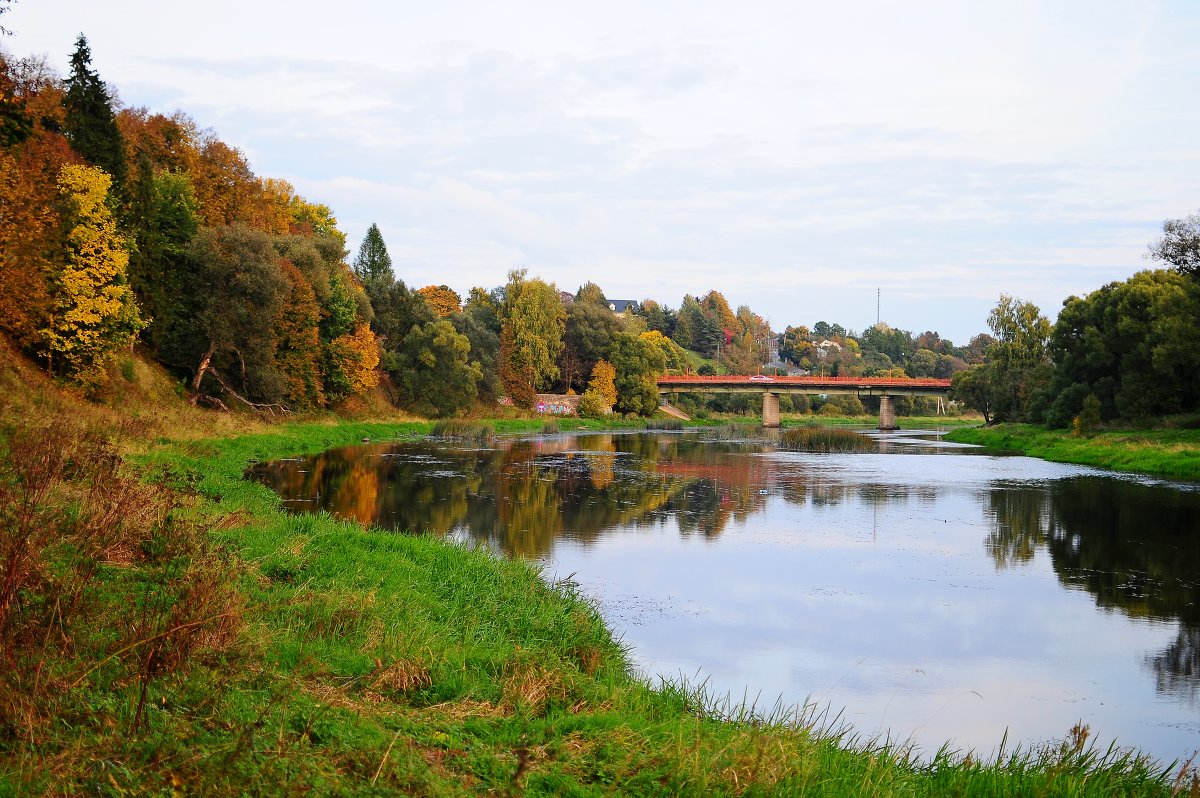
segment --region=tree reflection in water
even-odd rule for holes
[[[787,460],[805,455],[757,456],[776,449],[771,438],[706,441],[690,435],[595,434],[558,436],[498,443],[494,448],[458,448],[432,441],[344,448],[305,459],[257,466],[251,474],[280,493],[290,510],[327,510],[335,515],[389,530],[454,534],[516,557],[546,558],[560,537],[591,545],[609,530],[651,528],[673,521],[682,535],[713,539],[766,506],[772,498],[798,505],[829,506],[852,501],[879,508],[889,504],[934,501],[938,491],[931,485],[879,483],[843,478],[823,460]],[[1106,477],[1075,477],[1048,482],[998,484],[981,495],[990,528],[983,547],[997,570],[1021,567],[1045,551],[1060,583],[1068,588],[1087,591],[1099,607],[1135,618],[1179,624],[1177,639],[1163,651],[1145,657],[1160,691],[1196,703],[1200,694],[1200,493]]]
[[[1195,492],[1104,477],[1078,477],[1055,481],[1041,489],[1019,484],[992,489],[988,496],[988,513],[993,525],[984,545],[999,570],[1031,561],[1039,549],[1048,552],[1057,579],[1066,587],[1088,591],[1099,607],[1120,612],[1132,618],[1179,623],[1176,641],[1160,652],[1147,656],[1144,663],[1154,672],[1158,691],[1196,704],[1200,698],[1200,502]]]

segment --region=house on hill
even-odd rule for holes
[[[609,309],[616,314],[620,315],[627,313],[637,313],[639,306],[638,302],[634,300],[610,300],[608,302]]]

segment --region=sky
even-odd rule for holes
[[[495,287],[516,267],[571,291],[592,280],[612,299],[654,299],[677,309],[684,295],[719,290],[733,307],[747,305],[777,329],[824,320],[860,331],[880,320],[915,333],[933,329],[961,344],[986,328],[986,315],[1003,293],[1034,302],[1053,320],[1063,301],[1157,265],[1143,257],[1165,221],[1200,209],[1200,102],[1200,2],[862,2],[611,0],[601,3],[459,0],[419,2],[211,0],[201,5],[160,0],[17,0],[2,21],[14,33],[0,43],[12,56],[43,55],[64,75],[78,34],[88,36],[94,67],[125,104],[168,114],[180,109],[246,155],[258,176],[287,179],[305,198],[331,206],[354,254],[371,222],[378,223],[399,277],[412,287],[444,283],[464,295],[472,286]]]

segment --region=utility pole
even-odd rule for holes
[[[877,315],[876,326],[878,326],[880,322],[880,303],[881,289],[877,287]]]

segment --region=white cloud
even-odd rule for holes
[[[1027,0],[984,6],[954,2],[841,4],[677,2],[648,4],[622,0],[589,7],[548,2],[379,4],[349,0],[332,7],[302,0],[281,11],[277,4],[216,0],[202,12],[140,0],[99,4],[66,0],[56,4],[21,4],[5,19],[18,33],[6,43],[14,53],[45,52],[63,69],[79,29],[90,37],[96,69],[132,104],[185,111],[248,154],[259,174],[287,178],[310,198],[333,206],[354,249],[369,223],[378,221],[404,279],[416,285],[447,282],[459,290],[502,283],[508,268],[523,265],[568,289],[594,279],[612,296],[655,297],[675,307],[684,293],[720,289],[734,305],[746,303],[780,327],[824,318],[857,329],[874,321],[875,287],[883,288],[885,320],[913,331],[933,328],[961,341],[979,330],[1000,291],[1031,299],[1052,314],[1068,293],[1082,293],[1146,267],[1141,255],[1163,219],[1195,210],[1200,158],[1193,139],[1200,112],[1189,100],[1200,74],[1200,12],[1186,3],[1048,4]]]

